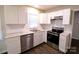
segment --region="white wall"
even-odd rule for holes
[[[2,40],[2,35],[1,24],[1,16],[0,18],[0,40]]]
[[[4,17],[3,12],[3,8],[4,7],[0,6],[0,53],[6,52],[7,51],[4,39],[4,29],[5,31],[4,26]]]
[[[1,40],[3,40],[2,35],[2,13],[1,12],[2,12],[0,7],[0,41]]]
[[[0,18],[0,32],[1,30],[1,16]]]

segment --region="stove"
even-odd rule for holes
[[[59,38],[60,34],[64,31],[64,28],[60,28],[57,27],[53,28],[51,29],[53,30],[47,31],[47,41],[48,41],[58,46],[59,44]]]

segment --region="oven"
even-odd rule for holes
[[[55,33],[52,33],[48,31],[47,34],[47,40],[57,45],[59,44],[59,34]]]
[[[59,39],[60,33],[61,33],[65,30],[60,28],[56,28],[54,29],[53,29],[49,31],[47,31],[47,41],[48,41],[58,46],[59,46]]]

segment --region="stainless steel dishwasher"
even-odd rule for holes
[[[23,35],[19,38],[21,38],[21,52],[27,51],[28,50],[32,48],[33,46],[33,33],[31,34]]]

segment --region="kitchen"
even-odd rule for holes
[[[1,20],[4,20],[1,22],[3,25],[3,29],[6,29],[4,30],[3,30],[4,40],[5,38],[6,48],[8,49],[5,49],[8,54],[18,54],[34,48],[38,46],[43,43],[47,44],[51,46],[52,45],[54,49],[54,45],[51,44],[51,40],[47,38],[49,37],[47,36],[51,36],[47,34],[51,34],[48,32],[50,32],[54,35],[56,35],[54,34],[59,35],[54,37],[54,36],[53,37],[58,40],[56,40],[52,41],[56,43],[55,45],[57,46],[57,49],[63,53],[66,53],[69,48],[70,50],[71,45],[72,31],[72,24],[73,20],[71,19],[71,15],[72,9],[70,8],[63,9],[56,11],[51,12],[47,11],[47,12],[43,10],[33,6],[28,5],[24,6],[16,6],[18,5],[14,6],[10,5],[6,6],[7,5],[3,6],[0,6],[0,14]],[[53,8],[55,8],[54,6]]]

